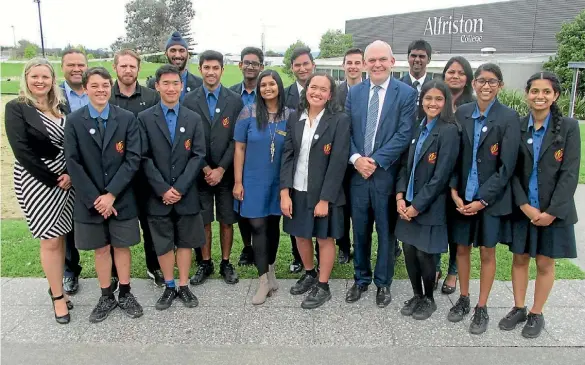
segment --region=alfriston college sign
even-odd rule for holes
[[[424,35],[434,36],[447,35],[460,35],[460,41],[463,43],[482,43],[482,35],[480,34],[484,32],[483,25],[483,18],[466,18],[461,14],[461,18],[453,19],[452,15],[448,17],[439,16],[441,17],[428,17],[425,28]]]

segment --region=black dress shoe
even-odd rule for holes
[[[303,265],[301,262],[293,261],[290,265],[289,269],[290,273],[300,273],[303,269]]]
[[[79,287],[78,277],[64,277],[63,280],[63,289],[66,294],[71,295],[75,294],[78,291]]]
[[[243,266],[254,265],[254,257],[253,250],[251,246],[244,246],[244,247],[241,253],[238,263],[239,266]]]
[[[346,252],[340,249],[338,253],[338,263],[341,264],[346,264],[349,262],[350,258],[350,253],[348,252]]]
[[[239,279],[237,274],[233,265],[229,263],[221,265],[220,264],[220,269],[219,274],[223,277],[225,282],[232,285],[238,283]]]
[[[157,270],[152,270],[154,271],[147,270],[147,276],[151,279],[152,279],[155,285],[159,287],[163,287],[165,286],[165,282],[164,277],[161,270]]]
[[[391,301],[392,299],[390,290],[390,286],[386,286],[388,287],[378,287],[377,291],[376,300],[376,304],[379,308],[383,308],[387,306]]]
[[[62,324],[68,324],[70,321],[70,314],[68,313],[62,316],[58,316],[55,312],[54,316],[57,323]],[[49,294],[51,297],[52,302],[53,306],[53,310],[55,311],[55,306],[54,302],[58,300],[62,300],[64,299],[64,295],[63,294],[57,297],[53,297],[50,288],[49,290]],[[66,304],[69,310],[69,302],[70,304],[69,300]]]
[[[545,322],[543,314],[539,314],[529,313],[527,316],[527,320],[525,325],[522,331],[522,336],[530,339],[537,338],[541,334],[542,330],[545,326]]]
[[[367,291],[368,289],[368,285],[361,285],[354,283],[351,288],[347,291],[346,295],[346,299],[345,299],[347,303],[352,303],[358,301],[361,297],[362,293]]]
[[[196,273],[193,276],[190,280],[190,284],[193,285],[200,285],[204,283],[208,278],[208,277],[212,275],[214,271],[214,267],[213,262],[207,263],[201,262],[198,266]]]
[[[326,290],[318,285],[313,286],[310,292],[306,298],[305,298],[301,304],[302,309],[314,309],[319,307],[324,304],[331,299],[331,294],[330,290]]]
[[[317,278],[312,276],[306,273],[291,287],[290,292],[293,295],[298,295],[303,294],[310,290],[317,282]]]

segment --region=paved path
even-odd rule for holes
[[[497,321],[507,313],[512,303],[511,283],[495,282],[489,304],[490,324],[488,332],[480,336],[472,336],[467,331],[469,319],[454,325],[446,320],[446,313],[459,294],[448,296],[438,294],[437,301],[439,309],[429,320],[421,322],[399,315],[401,305],[411,294],[409,283],[403,279],[392,284],[393,301],[386,310],[375,307],[375,290],[369,290],[361,301],[352,305],[343,301],[347,280],[334,280],[331,284],[333,299],[319,310],[307,311],[300,308],[300,298],[291,296],[288,292],[295,280],[280,280],[281,289],[261,307],[250,304],[257,280],[243,280],[235,286],[230,286],[217,279],[193,289],[200,301],[199,308],[187,309],[176,303],[168,311],[155,311],[154,304],[162,290],[146,280],[132,281],[133,291],[145,309],[144,317],[132,320],[116,309],[107,320],[99,324],[89,324],[88,317],[97,299],[98,290],[96,279],[81,280],[81,291],[72,298],[75,305],[70,325],[58,325],[54,321],[44,279],[15,279],[3,278],[1,282],[2,364],[61,364],[64,351],[61,345],[66,342],[67,358],[83,365],[104,364],[102,355],[112,355],[112,364],[155,364],[189,360],[202,364],[228,363],[241,364],[274,364],[276,359],[283,364],[297,364],[304,359],[313,363],[360,364],[386,362],[390,355],[399,364],[432,357],[436,364],[455,364],[474,359],[474,364],[547,364],[551,362],[577,364],[585,358],[585,281],[557,281],[545,311],[547,323],[546,330],[537,340],[527,340],[521,337],[520,328],[509,333],[497,330]],[[472,301],[476,301],[479,283],[472,281]]]

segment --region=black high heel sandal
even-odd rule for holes
[[[74,309],[74,307],[73,303],[69,300],[67,300],[66,303],[68,310],[70,310]],[[52,298],[52,292],[50,288],[48,289],[48,293]],[[60,300],[61,298],[57,299],[54,300]]]
[[[70,315],[68,312],[66,315],[62,316],[57,316],[56,313],[54,314],[56,322],[60,324],[68,324],[70,321]],[[51,294],[51,298],[53,306],[53,310],[55,311],[55,305],[54,303],[55,301],[64,299],[64,295],[63,294],[59,296],[54,298]],[[69,309],[69,304],[70,302],[68,301],[67,306]]]
[[[455,276],[455,284],[454,286],[450,286],[447,284],[446,283],[447,277],[444,281],[442,286],[442,290],[441,290],[443,294],[447,294],[448,295],[453,294],[456,290],[456,289],[458,278],[459,277]]]

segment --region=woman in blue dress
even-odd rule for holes
[[[234,199],[234,209],[243,217],[249,220],[252,231],[252,242],[254,257],[260,280],[256,293],[251,302],[256,305],[263,304],[268,296],[278,289],[274,268],[280,235],[280,218],[281,214],[279,197],[280,169],[287,122],[290,112],[285,106],[283,83],[278,73],[272,70],[267,70],[260,73],[256,91],[257,99],[255,103],[244,107],[238,118],[234,133],[235,147],[234,165],[235,183],[233,191]]]

